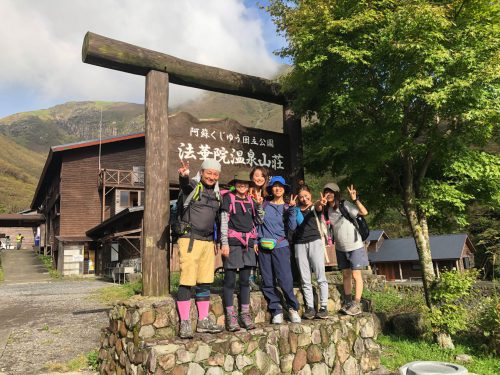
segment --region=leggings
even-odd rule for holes
[[[236,279],[236,274],[238,271],[234,269],[225,270],[223,294],[224,298],[224,303],[226,307],[233,306],[233,297]],[[240,303],[243,305],[246,305],[250,303],[250,294],[249,279],[252,267],[245,267],[239,270],[240,299]]]

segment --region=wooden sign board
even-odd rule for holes
[[[291,168],[290,161],[289,139],[288,135],[259,129],[246,127],[233,120],[227,119],[199,120],[184,111],[169,117],[169,178],[170,184],[178,185],[178,170],[181,159],[190,162],[191,178],[195,175],[204,160],[208,158],[214,158],[222,164],[222,170],[220,178],[220,183],[227,183],[232,180],[238,171],[245,170],[249,171],[256,166],[262,166],[268,169],[270,175],[280,175],[286,178],[290,175]]]

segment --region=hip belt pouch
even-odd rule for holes
[[[277,240],[270,238],[261,238],[259,242],[261,247],[262,248],[268,250],[273,250],[276,246],[278,242]]]

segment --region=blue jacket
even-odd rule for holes
[[[283,216],[284,212],[285,204],[278,205],[270,202],[265,202],[263,206],[265,213],[263,222],[264,223],[258,226],[258,238],[271,238],[279,241],[275,248],[281,248],[289,245],[286,236]],[[295,207],[289,206],[286,214],[287,218],[287,225],[289,229],[293,230],[297,227],[296,212]]]

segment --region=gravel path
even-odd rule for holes
[[[51,362],[64,363],[80,355],[98,348],[101,328],[107,325],[108,321],[106,307],[88,299],[89,295],[97,289],[111,284],[98,281],[63,281],[41,283],[7,284],[0,284],[0,375],[23,374],[39,374],[49,372],[43,367]]]

